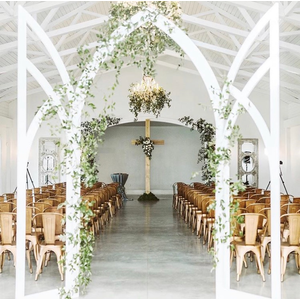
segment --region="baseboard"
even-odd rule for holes
[[[173,194],[173,190],[171,189],[169,190],[151,190],[151,194],[152,193],[155,195],[171,195]],[[145,193],[145,190],[133,190],[127,189],[125,190],[126,194],[131,195],[141,195]]]

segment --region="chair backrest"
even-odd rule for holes
[[[53,213],[43,213],[42,216],[43,225],[43,229],[44,239],[46,244],[54,244],[56,239],[55,237],[56,225],[56,215]]]
[[[263,214],[266,215],[267,219],[266,228],[266,234],[267,236],[271,236],[271,209],[270,207],[267,207],[263,208],[258,212]]]
[[[214,203],[215,205],[215,197],[211,198],[210,198],[207,203],[208,211],[208,217],[213,218],[215,218],[215,208]]]
[[[251,195],[256,194],[255,191],[245,191],[241,193],[241,196],[249,199],[251,196]]]
[[[287,213],[296,213],[300,208],[300,203],[287,203],[289,204],[285,204],[280,207]]]
[[[6,193],[2,195],[4,196],[4,197],[7,201],[11,201],[8,199],[13,199],[15,195],[14,193]]]
[[[35,229],[41,229],[43,225],[42,220],[41,214],[47,207],[51,207],[51,205],[46,203],[40,202],[35,202],[33,203],[29,203],[28,206],[32,206],[36,208],[39,213],[38,213],[35,215],[33,225]]]
[[[298,213],[289,213],[291,214],[286,214],[281,217],[282,218],[287,218],[287,220],[289,227],[289,234],[288,241],[291,246],[294,245],[298,246],[299,244],[300,246],[300,214]]]
[[[26,189],[26,197],[29,196],[29,197],[33,195],[33,190],[31,189]]]
[[[32,223],[33,211],[33,207],[29,207],[31,206],[27,207],[26,208],[26,234],[31,234],[32,230]]]
[[[266,207],[266,204],[264,203],[252,203],[248,205],[247,204],[246,209],[247,209],[249,213],[259,213],[260,210]]]
[[[259,226],[258,228],[259,223],[266,219],[266,217],[264,214],[256,213],[245,213],[241,214],[237,217],[241,217],[244,216],[245,226],[244,228],[245,232],[245,244],[248,245],[255,245],[256,241],[257,241],[258,231]]]
[[[53,212],[44,212],[46,213],[41,213],[36,215],[35,217],[37,217],[41,216],[42,219],[44,240],[46,244],[50,244],[48,245],[54,244],[57,239],[57,235],[59,235],[63,233],[62,226],[62,220],[64,216],[61,214]]]
[[[62,214],[64,213],[64,208],[60,207],[62,208],[58,208],[58,206],[53,206],[45,208],[44,212],[54,212]]]
[[[293,197],[293,201],[291,202],[296,203],[300,203],[300,197]]]
[[[264,203],[268,205],[269,207],[270,205],[270,197],[268,196],[263,196],[259,198],[256,202],[257,203]]]
[[[8,245],[13,243],[14,236],[13,225],[16,219],[16,213],[8,212],[0,212],[0,217],[1,237],[1,244],[4,245]]]
[[[250,194],[249,197],[250,199],[254,199],[258,200],[262,197],[264,196],[260,193],[259,194],[255,193],[252,193],[254,194]]]
[[[42,198],[38,200],[37,203],[45,203],[50,205],[51,206],[56,206],[60,203],[59,202],[57,199],[53,198]]]
[[[202,201],[202,212],[205,213],[209,213],[208,211],[208,207],[211,202],[211,201],[215,199],[215,196],[205,196]]]
[[[0,205],[0,211],[5,212],[12,212],[14,204],[12,203],[14,202],[1,202]]]

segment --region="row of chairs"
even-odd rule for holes
[[[207,244],[208,250],[212,247],[212,242],[213,242],[211,233],[214,220],[214,213],[213,204],[215,200],[214,190],[214,186],[207,186],[201,183],[196,183],[188,184],[181,182],[176,182],[174,187],[173,200],[173,208],[177,210],[179,215],[184,219],[185,223],[191,228],[193,233],[196,233],[197,237],[203,239],[203,244]]]
[[[255,255],[257,268],[264,282],[265,280],[263,265],[266,252],[269,257],[269,268],[268,273],[271,273],[271,259],[270,255],[271,233],[271,224],[270,191],[266,191],[262,189],[248,188],[244,192],[232,197],[232,205],[236,207],[236,210],[232,216],[231,227],[232,233],[231,242],[232,246],[231,261],[236,257],[237,275],[237,282],[240,278],[243,264],[247,266],[245,255],[247,252],[249,257],[253,260],[253,252]],[[203,244],[207,244],[208,251],[213,245],[212,231],[215,221],[214,210],[215,198],[214,187],[208,187],[201,183],[186,184],[181,182],[176,182],[173,187],[173,207],[198,237],[203,239]],[[282,237],[281,248],[281,280],[283,280],[289,255],[295,253],[295,260],[299,271],[300,261],[298,253],[300,253],[299,243],[300,239],[300,198],[289,195],[281,195],[280,203],[281,207],[281,233]]]
[[[32,251],[38,268],[36,268],[35,281],[43,270],[43,266],[47,266],[52,252],[56,254],[59,272],[63,281],[63,266],[59,263],[63,255],[64,243],[60,238],[65,232],[64,222],[65,216],[65,209],[63,204],[66,198],[66,191],[65,184],[61,183],[54,186],[41,187],[26,191],[26,251],[29,269],[32,274],[32,266],[30,254]],[[119,183],[112,183],[106,184],[102,182],[98,182],[92,187],[86,188],[82,185],[81,193],[81,197],[85,204],[93,209],[93,214],[88,222],[83,225],[94,234],[99,234],[102,225],[104,227],[122,206],[122,198],[117,192]],[[15,263],[16,255],[16,245],[15,241],[16,231],[16,222],[17,210],[16,206],[17,200],[15,193],[3,195],[0,199],[0,272],[2,272],[6,254],[9,260],[12,252]]]

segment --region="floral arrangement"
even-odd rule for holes
[[[154,145],[153,141],[151,141],[149,137],[144,137],[144,138],[140,136],[139,139],[136,139],[135,144],[136,145],[142,145],[143,152],[144,152],[146,156],[150,159],[152,158],[152,152],[154,149]]]
[[[170,107],[171,98],[170,97],[170,92],[167,93],[163,88],[158,85],[152,77],[147,76],[143,76],[142,82],[137,84],[132,84],[129,90],[129,104],[130,110],[134,115],[137,121],[138,114],[143,111],[145,113],[153,113],[157,117],[159,116],[161,111],[165,106]]]

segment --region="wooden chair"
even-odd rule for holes
[[[201,238],[203,233],[203,218],[206,216],[207,212],[206,208],[207,209],[206,205],[204,205],[204,202],[210,197],[214,198],[214,196],[210,196],[210,194],[205,193],[201,194],[198,194],[196,200],[197,200],[197,204],[198,210],[196,210],[196,233],[199,238]]]
[[[26,206],[26,237],[25,237],[28,242],[30,242],[34,253],[34,257],[37,263],[38,259],[38,241],[41,237],[42,236],[42,232],[40,231],[41,232],[36,231],[33,225],[33,216],[40,212],[38,208],[31,206]],[[17,213],[17,209],[16,207],[13,211],[13,212]]]
[[[215,200],[215,196],[207,196],[203,199],[202,204],[202,226],[200,224],[200,231],[202,227],[203,238],[203,244],[206,244],[208,235],[208,222],[212,221],[212,218],[214,219],[214,210],[211,212],[210,206]],[[213,223],[214,221],[213,219]]]
[[[236,253],[237,278],[238,282],[240,279],[243,263],[245,259],[245,253],[251,252],[255,254],[256,262],[257,267],[262,277],[262,280],[265,281],[264,269],[263,268],[261,253],[261,243],[258,239],[258,225],[261,218],[266,219],[266,216],[262,214],[252,213],[244,213],[237,216],[239,218],[244,218],[244,238],[240,241],[236,240],[232,242],[234,246]]]
[[[182,186],[185,184],[182,182],[176,182],[172,185],[173,189],[173,203],[172,205],[174,209],[177,209],[178,207],[178,198],[182,189]]]
[[[5,252],[9,252],[13,254],[14,264],[15,267],[16,257],[16,243],[15,239],[16,233],[16,213],[10,212],[0,212],[0,226],[1,230],[0,249],[0,272],[1,274],[3,270],[4,258],[4,254]],[[26,248],[26,254],[30,273],[32,273],[32,267],[30,255],[30,251],[29,244],[27,243],[25,244]]]
[[[287,218],[288,226],[289,233],[287,241],[282,241],[281,244],[281,281],[283,281],[286,270],[287,260],[289,255],[293,252],[295,252],[295,260],[299,275],[300,273],[300,267],[299,269],[300,263],[300,214],[298,213],[292,213],[284,215],[283,214],[282,218]]]
[[[236,257],[236,252],[234,246],[234,242],[237,241],[243,241],[244,233],[244,216],[240,217],[238,216],[244,213],[247,213],[247,209],[239,207],[235,211],[231,211],[231,215],[230,230],[231,233],[230,240],[231,245],[230,250],[231,250],[230,255],[230,265],[232,265],[233,257]],[[245,259],[244,260],[245,267],[247,267],[247,263]]]
[[[204,217],[205,219],[204,223],[206,224],[206,231],[204,236],[203,237],[203,244],[206,240],[207,242],[207,247],[208,251],[212,248],[213,244],[213,229],[215,221],[215,208],[214,210],[215,199],[213,198],[207,202],[208,207],[207,212],[208,210],[208,214]]]
[[[266,208],[262,208],[259,213],[266,215],[267,219],[266,228],[265,233],[260,236],[261,242],[261,251],[262,261],[264,264],[264,261],[266,253],[267,251],[269,258],[269,265],[268,274],[272,273],[271,272],[270,262],[271,254],[269,247],[269,246],[271,242],[271,208],[269,207],[264,207]]]
[[[61,262],[63,255],[64,242],[57,240],[57,236],[62,230],[62,224],[59,229],[57,225],[59,220],[63,219],[63,215],[57,213],[47,212],[45,213],[38,214],[35,216],[41,215],[43,224],[43,232],[44,240],[40,241],[39,246],[39,257],[38,259],[35,280],[39,280],[38,279],[39,274],[43,271],[43,265],[47,266],[48,262],[49,255],[52,251],[56,254],[58,269],[62,280],[64,280],[63,267]]]

